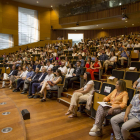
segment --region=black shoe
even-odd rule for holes
[[[12,92],[20,92],[20,90],[18,89],[16,89]]]
[[[40,98],[40,95],[36,95],[32,98],[37,99],[35,98]]]
[[[29,99],[34,98],[35,95],[30,96],[28,97]]]
[[[45,99],[41,99],[41,102],[45,102],[47,100]]]
[[[20,94],[26,94],[28,92],[24,91]]]
[[[18,89],[14,89],[13,92],[14,92]]]
[[[28,94],[27,96],[30,97],[28,96],[32,96],[32,94]]]

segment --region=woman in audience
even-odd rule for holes
[[[91,58],[91,55],[89,51],[87,51],[85,55],[86,57],[85,61],[86,60],[87,61],[90,56]]]
[[[95,61],[95,59],[97,56],[96,52],[93,52],[93,55],[91,55],[91,61]]]
[[[125,107],[126,109],[128,98],[128,93],[126,91],[126,85],[125,81],[121,80],[118,80],[116,83],[116,89],[115,89],[107,96],[103,99],[103,102],[109,102],[108,104],[113,107],[104,107],[101,105],[100,104],[97,110],[95,119],[95,123],[89,133],[89,135],[94,136],[101,136],[102,134],[102,125],[104,120],[107,115],[114,115],[119,114]]]
[[[100,70],[102,66],[100,62],[100,60],[99,62],[96,56],[95,61],[93,64],[92,62],[89,69],[87,69],[87,73],[88,71],[91,75],[92,80],[95,80],[94,76],[94,72],[99,72],[99,68]]]
[[[12,89],[13,87],[14,82],[15,82],[19,79],[21,74],[22,74],[23,70],[22,72],[22,67],[20,66],[18,66],[18,71],[17,76],[13,75],[10,76],[10,81],[9,88]]]
[[[111,52],[109,48],[108,47],[106,54],[106,56],[107,54],[110,59]]]
[[[74,49],[72,54],[73,58],[74,56],[78,56],[78,55]]]
[[[111,118],[111,122],[112,126],[115,136],[116,140],[129,140],[127,139],[131,140],[133,138],[131,138],[129,130],[131,130],[131,129],[140,127],[140,94],[136,94],[131,101],[129,106],[127,107],[126,112],[123,112]],[[122,127],[120,128],[119,124],[122,123],[123,123]]]
[[[46,62],[42,62],[41,65],[40,71],[42,71],[42,67],[43,69],[45,67],[46,69]]]
[[[105,60],[104,65],[103,63],[103,67],[105,67],[105,74],[106,74],[108,69],[108,65],[112,65],[113,66],[116,61],[117,63],[117,57],[115,56],[115,52],[111,52],[111,58],[109,60]]]
[[[121,52],[119,51],[118,47],[115,47],[115,56],[119,56]]]
[[[60,56],[63,52],[59,46],[57,53],[58,54],[60,54]]]
[[[59,54],[56,54],[56,58],[57,62],[59,58],[58,55]]]
[[[59,67],[61,65],[62,61],[61,62],[61,57],[59,57],[58,61]]]
[[[57,69],[59,70],[56,70],[56,77],[53,78],[52,81],[50,81],[44,82],[40,92],[38,93],[43,94],[44,94],[43,99],[42,97],[41,102],[45,102],[46,100],[46,90],[57,90],[58,88],[57,84],[61,84],[62,80],[62,75],[61,70]]]
[[[89,97],[93,92],[94,88],[94,83],[92,79],[91,81],[91,76],[89,72],[85,72],[87,73],[84,73],[84,77],[85,83],[84,87],[78,90],[75,90],[72,96],[70,106],[66,114],[64,115],[70,115],[69,118],[77,117],[78,102],[79,103],[81,101],[87,101],[87,100]]]
[[[50,59],[51,63],[53,59],[53,54],[51,52],[50,57],[49,61]]]
[[[90,68],[91,62],[91,57],[88,57],[85,67],[88,68]]]

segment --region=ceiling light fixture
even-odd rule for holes
[[[131,25],[134,26],[134,24]]]
[[[97,24],[96,26],[98,26]]]
[[[39,1],[36,2],[39,3]]]
[[[102,29],[104,29],[103,27]]]
[[[124,22],[129,22],[127,21],[126,21]]]
[[[52,4],[51,7],[53,7]]]

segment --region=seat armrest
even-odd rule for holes
[[[57,86],[63,86],[63,84],[57,84]]]

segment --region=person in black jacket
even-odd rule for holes
[[[52,68],[54,73],[55,71],[56,73],[56,70],[61,66],[58,65],[58,61],[56,59],[54,67]]]
[[[24,94],[28,92],[27,91],[31,83],[35,80],[36,80],[40,77],[39,68],[36,68],[35,72],[31,78],[29,78],[25,79],[24,84],[23,92],[20,94]]]
[[[83,73],[83,67],[81,65],[81,61],[77,61],[76,66],[73,73],[73,76],[71,77],[66,78],[65,81],[64,91],[67,91],[67,89],[72,87],[73,80],[74,81],[80,81],[80,75],[83,75],[84,71]]]
[[[7,73],[4,73],[2,85],[2,88],[5,88],[5,80],[9,80],[11,76],[12,75],[16,76],[18,72],[16,69],[16,66],[14,64],[12,67],[12,71],[11,69],[9,76]]]
[[[35,72],[36,68],[39,68],[40,70],[41,66],[39,63],[39,61],[37,61],[36,61],[34,66],[33,64],[33,68]]]
[[[98,60],[103,61],[108,60],[108,55],[106,55],[104,49],[102,49],[102,55],[99,56]]]
[[[30,100],[30,98],[37,98],[37,96],[35,96],[36,89],[36,87],[38,91],[40,91],[42,86],[40,86],[40,82],[41,84],[42,80],[43,82],[47,74],[46,72],[46,68],[44,66],[42,69],[42,73],[41,73],[39,78],[37,79],[39,80],[34,80],[34,81],[31,85],[29,91],[29,95],[28,95]]]

